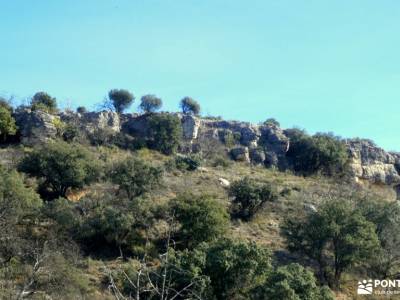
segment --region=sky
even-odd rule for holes
[[[62,107],[86,106],[94,109],[112,88],[125,88],[134,93],[137,99],[130,111],[136,111],[141,95],[155,94],[163,99],[164,110],[177,111],[179,100],[188,95],[199,101],[203,114],[258,123],[272,117],[278,120],[285,129],[294,126],[306,129],[309,133],[332,132],[343,137],[361,137],[371,139],[387,150],[400,150],[399,125],[400,101],[400,1],[394,0],[225,0],[0,0],[0,96],[13,96],[17,102],[25,101],[37,91],[46,91],[57,98]]]

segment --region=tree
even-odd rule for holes
[[[380,250],[377,251],[370,263],[373,276],[377,278],[391,278],[400,272],[400,233],[398,229],[400,225],[400,206],[395,202],[387,202],[379,200],[370,200],[359,201],[357,205],[360,212],[367,220],[375,224],[376,228],[376,232],[378,236],[380,244]]]
[[[31,109],[34,110],[42,110],[49,113],[53,113],[57,111],[57,103],[56,99],[45,92],[38,92],[32,97],[31,102]]]
[[[168,114],[158,114],[156,115],[151,115],[148,120],[149,133],[150,143],[150,147],[151,147],[167,155],[174,154],[177,150],[179,145],[182,138],[182,128],[181,123],[179,119],[176,115]]]
[[[247,221],[251,219],[263,206],[267,201],[275,201],[277,198],[277,194],[271,185],[265,184],[262,185],[258,184],[253,180],[248,177],[244,177],[246,178],[233,182],[229,190],[229,194],[232,198],[231,206],[231,210],[232,216],[240,218]]]
[[[276,268],[269,276],[265,283],[255,289],[252,299],[274,299],[297,300],[335,300],[333,293],[326,287],[319,287],[313,273],[296,263],[293,263],[288,265]]]
[[[249,294],[254,288],[264,282],[271,271],[271,266],[270,251],[257,245],[258,244],[239,241],[235,241],[228,239],[220,239],[206,248],[206,265],[203,274],[208,276],[211,280],[211,285],[216,299],[240,299],[239,294],[244,299],[250,299]]]
[[[76,107],[78,108],[76,109],[78,113],[83,114],[87,112],[87,111],[86,107],[82,106],[78,106],[80,107]]]
[[[41,183],[42,189],[50,188],[54,198],[60,196],[65,197],[66,193],[69,188],[81,188],[85,185],[92,183],[97,179],[99,172],[99,167],[96,163],[96,160],[90,152],[82,146],[77,144],[69,144],[65,142],[58,141],[58,142],[49,143],[41,147],[36,148],[30,153],[25,156],[19,166],[20,170],[41,179]]]
[[[42,203],[37,193],[31,188],[25,185],[23,177],[15,171],[8,171],[0,166],[0,242],[0,265],[9,260],[20,251],[19,247],[21,242],[20,233],[21,226],[17,225],[22,223],[22,220],[27,219],[34,214],[41,207]]]
[[[156,111],[160,109],[162,105],[162,101],[161,98],[154,96],[156,95],[149,95],[151,94],[142,96],[141,100],[140,109],[146,113],[151,113]]]
[[[180,105],[181,109],[184,114],[191,114],[198,115],[200,112],[200,106],[197,101],[189,97],[185,97],[181,100]]]
[[[4,99],[6,98],[0,97],[0,108],[4,108],[11,112],[12,113],[13,111],[13,107],[11,103],[11,99],[9,100]]]
[[[15,135],[17,130],[17,129],[14,118],[12,116],[10,110],[2,106],[0,106],[0,137],[4,140],[10,135]]]
[[[186,248],[192,249],[203,242],[209,242],[219,238],[227,231],[228,225],[228,215],[224,206],[219,203],[210,196],[206,195],[197,196],[190,194],[184,194],[171,201],[170,208],[171,213],[178,222],[179,224],[178,239],[183,242],[183,247]]]
[[[135,98],[134,95],[127,90],[123,89],[113,89],[109,91],[108,96],[116,112],[120,114],[132,104]]]
[[[291,159],[295,171],[304,175],[310,175],[319,172],[326,175],[332,175],[337,174],[343,171],[348,161],[349,157],[345,143],[341,139],[330,134],[319,133],[313,136],[309,136],[303,132],[299,131],[293,131],[290,136],[291,145],[286,155]]]
[[[141,160],[137,159],[128,159],[118,163],[111,169],[109,176],[113,183],[119,185],[120,190],[124,191],[129,199],[132,200],[137,197],[141,196],[149,191],[160,183],[162,176],[162,172],[160,168],[151,166],[151,165]]]
[[[298,251],[313,259],[319,264],[321,276],[335,287],[339,286],[341,277],[344,271],[357,264],[367,263],[369,258],[379,249],[379,241],[375,231],[375,225],[367,220],[352,205],[347,199],[335,199],[328,200],[319,207],[317,212],[307,215],[304,219],[297,216],[291,216],[286,219],[283,228],[283,232],[287,239],[289,251]]]
[[[280,127],[280,123],[274,118],[270,118],[266,120],[263,124],[269,126],[274,125],[272,126]]]

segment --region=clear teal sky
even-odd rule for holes
[[[41,90],[47,91],[64,104],[91,106],[100,102],[110,88],[128,88],[139,98],[142,94],[153,93],[163,98],[166,110],[176,110],[180,99],[187,94],[200,101],[204,114],[220,115],[226,118],[258,122],[270,117],[278,119],[284,127],[299,126],[312,133],[318,131],[332,131],[345,137],[357,136],[371,138],[388,150],[400,150],[400,1],[396,0],[306,0],[262,0],[256,1],[210,0],[0,0],[0,94],[26,98]]]

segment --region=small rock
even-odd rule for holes
[[[230,186],[230,182],[226,179],[222,178],[219,178],[218,180],[221,186],[225,187],[229,187]]]

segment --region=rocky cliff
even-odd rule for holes
[[[281,128],[275,125],[256,125],[245,122],[200,118],[189,115],[175,114],[180,118],[182,125],[183,137],[186,147],[182,148],[186,152],[195,152],[202,151],[202,145],[206,141],[217,141],[225,144],[234,160],[263,165],[267,167],[285,170],[289,168],[286,154],[290,147],[290,141]],[[98,129],[103,129],[113,133],[124,132],[136,137],[146,137],[148,130],[148,115],[124,114],[120,117],[117,113],[108,111],[90,112],[82,114],[71,112],[63,112],[56,116],[40,111],[32,111],[28,109],[24,109],[15,112],[15,119],[20,131],[22,143],[30,145],[57,137],[57,125],[60,121],[74,124],[87,133],[92,133]],[[350,161],[348,173],[353,180],[360,183],[366,181],[373,184],[387,185],[394,188],[400,199],[400,154],[387,152],[377,146],[369,140],[354,139],[345,141],[349,151]]]

